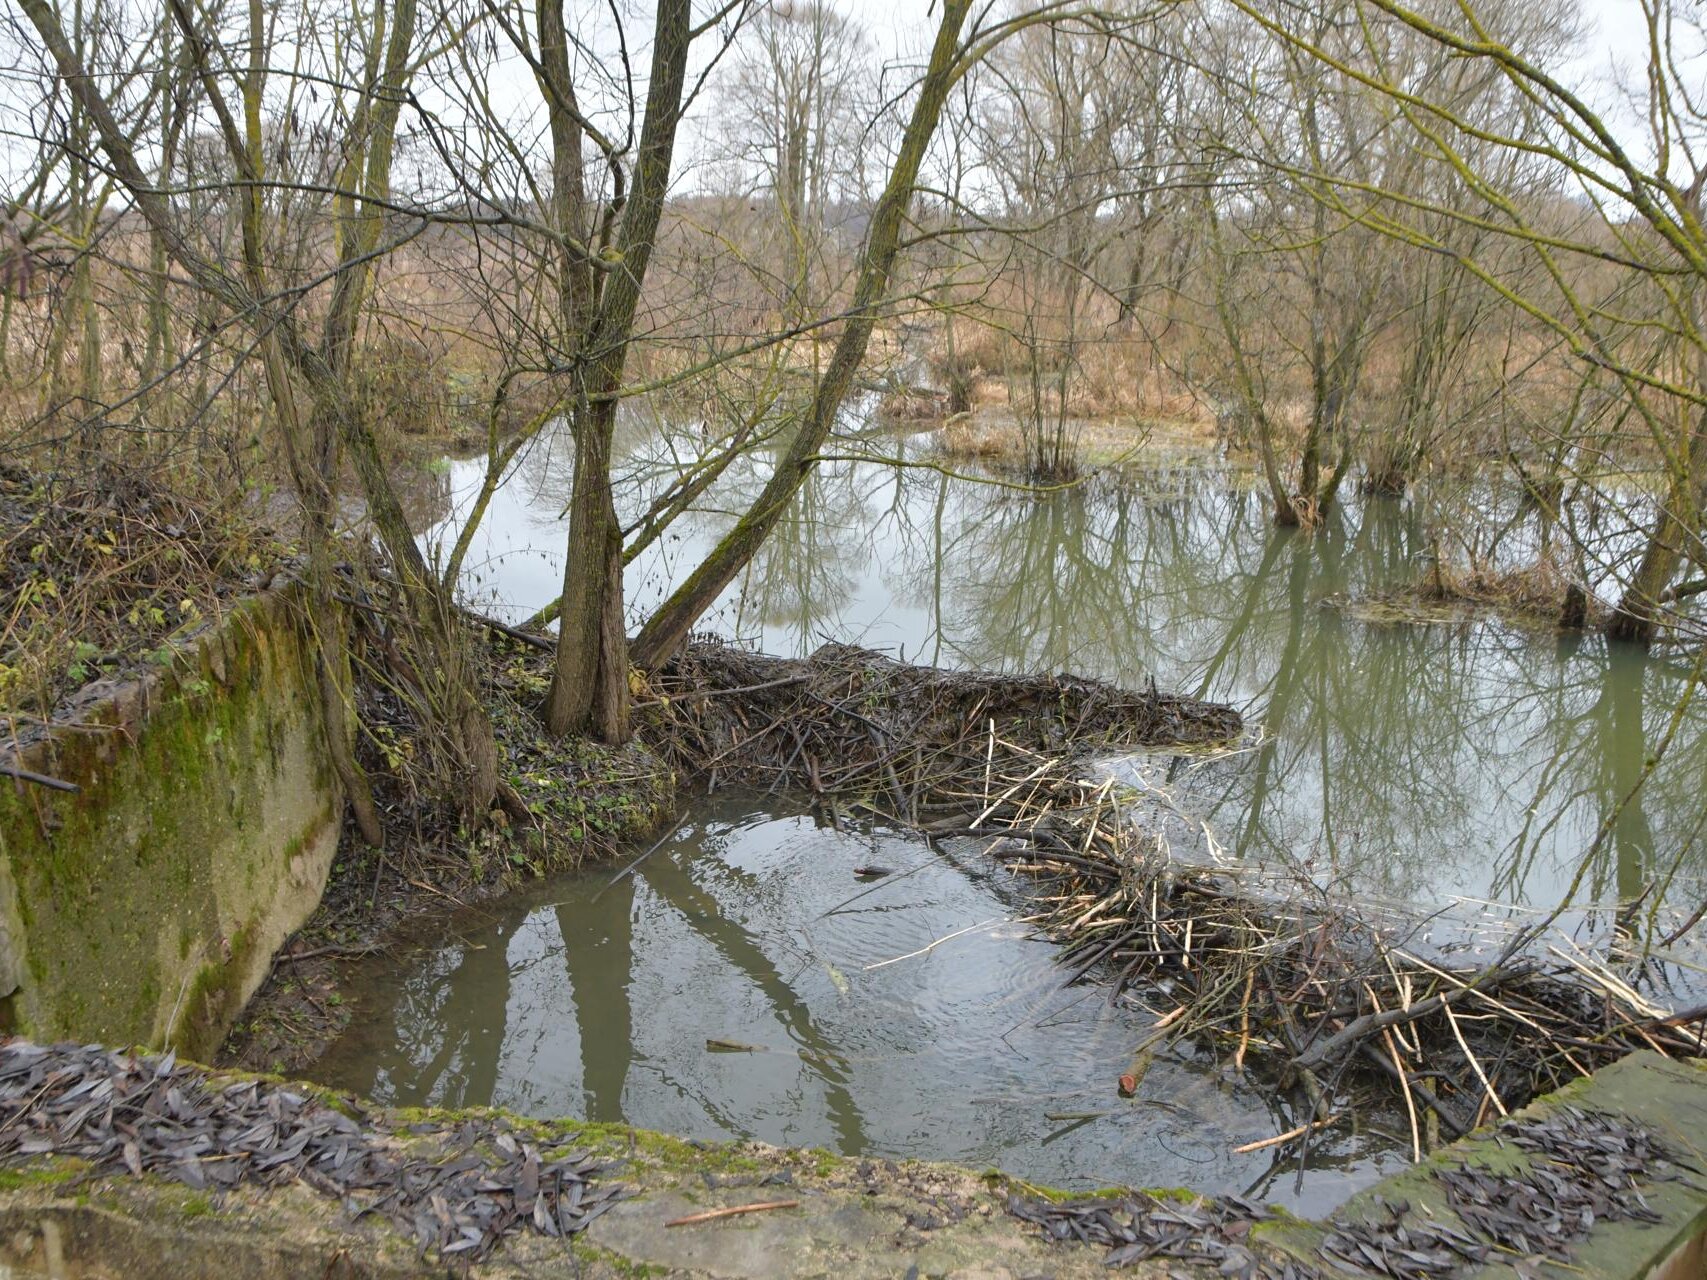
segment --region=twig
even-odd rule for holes
[[[326,956],[347,956],[356,957],[375,954],[384,949],[378,945],[367,945],[352,947],[331,945],[282,954],[277,957],[276,964],[293,963]]]
[[[1236,1146],[1231,1149],[1233,1154],[1246,1154],[1282,1145],[1312,1132],[1339,1123],[1340,1116],[1331,1116],[1324,1119],[1303,1124],[1278,1135]]]
[[[25,769],[16,765],[0,762],[0,775],[7,776],[23,781],[30,782],[51,789],[71,793],[80,792],[80,785]]]
[[[1510,1114],[1492,1086],[1477,1057],[1471,1050],[1465,1039],[1449,1004],[1443,1006],[1447,1021],[1456,1040],[1478,1080],[1482,1085],[1489,1100],[1502,1117]]]
[[[924,955],[947,942],[990,925],[1007,922],[1007,917],[996,917],[961,929],[934,941],[926,946],[915,951],[883,961],[864,966],[862,971],[867,972],[909,959]]]
[[[670,1228],[706,1222],[740,1215],[799,1207],[799,1200],[777,1200],[724,1208],[702,1212],[667,1221],[664,1225]]]
[[[708,688],[695,690],[695,696],[708,698],[715,697],[728,697],[756,692],[774,688],[786,687],[807,682],[811,677],[805,674],[797,674],[749,685],[727,688]]]
[[[486,616],[464,606],[457,606],[460,611],[473,622],[480,626],[547,653],[555,653],[557,645],[553,639],[522,630]]]
[[[629,863],[594,894],[591,901],[595,902],[607,891],[635,871],[637,867],[677,834],[686,822],[690,812],[685,810],[669,830],[644,852]]]

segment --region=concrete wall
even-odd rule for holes
[[[324,751],[312,653],[293,594],[275,593],[239,603],[221,624],[184,649],[172,666],[95,698],[68,722],[3,761],[77,785],[75,794],[0,776],[0,1021],[35,1038],[174,1046],[195,1057],[209,1055],[266,972],[276,948],[317,906],[338,840],[343,800]]]

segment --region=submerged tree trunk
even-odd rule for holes
[[[1607,626],[1607,634],[1614,639],[1646,645],[1652,641],[1666,591],[1681,564],[1688,541],[1700,539],[1703,507],[1707,505],[1707,411],[1698,412],[1687,446],[1672,464],[1672,476],[1635,574],[1625,587]]]
[[[862,255],[859,276],[848,318],[818,385],[804,422],[758,498],[701,564],[645,624],[634,643],[632,658],[641,669],[657,669],[682,644],[691,628],[759,549],[812,471],[865,353],[899,248],[902,227],[922,163],[956,74],[959,35],[972,0],[946,0],[926,73],[889,180],[875,208]]]
[[[1687,540],[1699,537],[1700,513],[1707,498],[1707,485],[1698,478],[1707,472],[1707,415],[1695,432],[1686,460],[1691,474],[1675,478],[1656,520],[1636,572],[1626,585],[1607,625],[1607,634],[1614,639],[1646,645],[1652,642],[1665,592],[1681,564]]]

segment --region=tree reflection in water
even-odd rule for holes
[[[1672,665],[1589,638],[1573,646],[1499,622],[1462,619],[1427,626],[1366,620],[1337,606],[1415,581],[1433,550],[1423,519],[1432,499],[1350,501],[1314,536],[1277,531],[1239,473],[1175,467],[1037,496],[992,490],[921,468],[835,462],[823,466],[797,498],[787,521],[708,621],[776,652],[806,653],[827,639],[870,644],[938,663],[992,668],[1068,670],[1135,685],[1149,681],[1236,703],[1261,733],[1253,748],[1218,763],[1174,765],[1186,808],[1241,858],[1294,861],[1365,891],[1431,903],[1450,893],[1548,905],[1569,883],[1604,818],[1616,809],[1686,683]],[[1697,833],[1707,734],[1684,731],[1586,870],[1584,881],[1603,901],[1680,865],[1675,893],[1707,892]],[[768,461],[762,450],[736,464],[666,539],[629,567],[636,617],[694,563],[764,482]],[[691,433],[633,430],[629,447],[637,508],[692,460]],[[1508,495],[1484,490],[1450,495],[1451,502],[1479,501],[1506,523],[1510,555],[1533,549],[1548,531]],[[555,519],[562,477],[537,483],[528,520]],[[519,555],[514,582],[553,581]],[[884,442],[881,447],[924,457],[926,444]],[[538,604],[522,586],[513,599],[520,613]]]

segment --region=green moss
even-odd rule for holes
[[[646,1278],[667,1276],[673,1273],[670,1268],[653,1264],[634,1261],[609,1249],[595,1245],[583,1238],[576,1238],[571,1244],[571,1252],[580,1263],[587,1266],[603,1266],[619,1276],[639,1280]]]
[[[667,1134],[620,1124],[584,1122],[567,1118],[532,1122],[532,1128],[539,1136],[566,1139],[605,1155],[624,1158],[664,1173],[695,1174],[701,1173],[736,1174],[763,1172],[772,1166],[741,1149],[734,1143],[693,1142]],[[439,1122],[447,1122],[458,1113],[440,1113]]]
[[[270,597],[244,602],[194,650],[178,654],[148,687],[132,688],[94,709],[86,725],[32,749],[34,763],[80,790],[46,797],[0,788],[0,853],[16,885],[28,976],[19,998],[19,1029],[38,1038],[136,1042],[167,1034],[181,1049],[210,1050],[201,1039],[235,1011],[233,997],[261,960],[253,929],[229,940],[231,959],[225,960],[216,931],[234,908],[271,912],[284,868],[325,828],[318,813],[292,826],[309,778],[329,797],[327,765],[316,752],[292,756],[293,775],[281,793],[277,741],[317,738],[317,702],[301,694],[314,680],[307,643],[283,599]],[[250,818],[264,802],[278,819],[270,824]],[[112,733],[90,732],[96,724],[113,726]],[[159,1025],[176,1009],[172,1028]]]
[[[846,1163],[842,1158],[822,1148],[810,1148],[799,1153],[810,1163],[812,1175],[821,1178],[826,1178],[832,1175]]]
[[[255,956],[257,941],[256,923],[252,920],[238,928],[225,942],[229,958],[205,963],[198,968],[181,1000],[178,1020],[167,1032],[168,1043],[182,1053],[193,1055],[212,1047],[223,1033],[225,1024],[237,1013],[240,993],[238,985]]]
[[[83,1176],[88,1170],[87,1162],[69,1157],[50,1157],[22,1166],[0,1168],[0,1191],[10,1191],[61,1186]]]
[[[190,1220],[211,1215],[216,1212],[216,1208],[212,1200],[204,1194],[195,1194],[185,1199],[180,1205],[179,1209],[184,1218]]]
[[[993,1189],[1018,1191],[1052,1203],[1059,1203],[1101,1199],[1118,1200],[1135,1195],[1145,1196],[1158,1201],[1191,1204],[1201,1199],[1200,1193],[1184,1188],[1134,1188],[1111,1185],[1089,1189],[1073,1190],[1033,1184],[991,1168],[980,1176]]]

